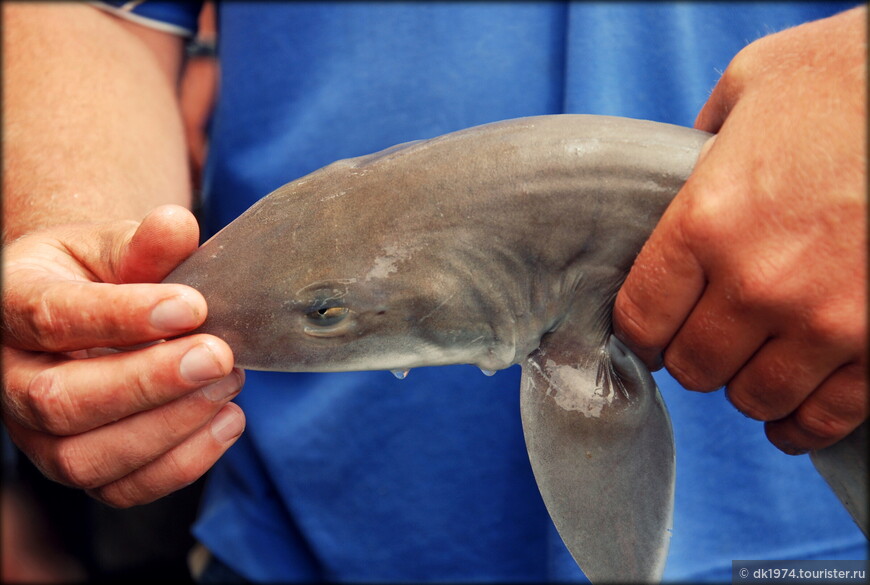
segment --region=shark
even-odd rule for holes
[[[611,314],[615,297],[640,249],[672,199],[690,175],[709,133],[669,124],[608,116],[561,114],[504,120],[400,145],[373,154],[338,161],[274,190],[217,233],[165,279],[201,290],[208,303],[208,317],[198,331],[220,336],[231,346],[239,366],[250,369],[302,372],[389,370],[401,378],[413,367],[474,363],[486,374],[521,364],[520,409],[527,450],[540,493],[558,531],[578,565],[592,582],[660,581],[664,569],[673,515],[675,460],[673,432],[665,403],[647,367],[612,332]],[[866,501],[866,452],[861,444],[846,455],[822,456],[853,509]]]

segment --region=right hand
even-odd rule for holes
[[[197,248],[198,230],[194,217],[179,206],[163,206],[153,211],[139,224],[129,221],[56,227],[26,235],[5,246],[2,303],[3,331],[2,418],[14,442],[48,478],[80,489],[116,508],[147,503],[188,485],[207,471],[244,430],[245,418],[240,408],[229,401],[239,393],[244,380],[243,370],[234,368],[232,351],[221,339],[205,334],[176,337],[197,328],[206,318],[206,302],[196,290],[180,284],[156,284]]]

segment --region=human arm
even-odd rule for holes
[[[746,415],[764,422],[768,439],[785,452],[798,453],[832,444],[853,430],[867,417],[866,332],[867,193],[866,186],[866,6],[771,35],[748,45],[731,63],[695,122],[698,128],[719,134],[705,149],[693,173],[642,250],[616,300],[614,317],[617,334],[652,367],[665,367],[689,390],[711,391],[723,386],[731,403]]]
[[[4,3],[4,161],[3,416],[13,440],[49,478],[89,490],[94,496],[117,507],[145,503],[181,487],[203,474],[241,432],[244,419],[239,408],[227,402],[241,387],[242,373],[233,369],[232,353],[223,341],[210,336],[190,336],[159,343],[152,342],[189,331],[204,321],[207,306],[200,294],[185,286],[156,284],[198,245],[197,223],[186,209],[191,199],[183,131],[174,90],[181,61],[181,39],[121,21],[82,3]],[[116,352],[99,348],[132,346],[135,350]],[[141,222],[148,211],[161,204],[174,204],[157,209]]]

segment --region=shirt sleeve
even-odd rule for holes
[[[138,0],[107,0],[89,2],[95,7],[120,17],[157,30],[186,37],[194,37],[197,31],[198,16],[203,4],[202,0],[160,1]]]

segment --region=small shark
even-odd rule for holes
[[[709,134],[679,126],[606,116],[552,115],[502,121],[389,148],[375,154],[339,161],[283,186],[262,199],[207,242],[166,279],[199,289],[208,301],[208,318],[199,330],[226,339],[242,368],[303,372],[390,370],[402,378],[412,367],[470,363],[489,373],[521,363],[521,415],[528,453],[542,497],[565,544],[591,582],[659,581],[664,570],[673,512],[675,454],[670,418],[649,370],[612,334],[611,314],[615,296],[644,241],[690,173]]]

